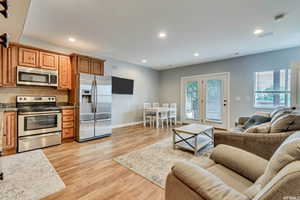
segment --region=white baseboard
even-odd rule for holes
[[[117,128],[128,127],[128,126],[132,126],[140,124],[144,123],[142,122],[144,121],[141,121],[137,122],[133,122],[124,124],[114,125],[112,127],[113,129]]]

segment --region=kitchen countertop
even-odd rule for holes
[[[67,103],[58,103],[57,106],[62,109],[73,109],[76,107],[74,105]]]
[[[12,103],[13,104],[9,103],[0,103],[0,112],[6,112],[13,111],[17,111],[16,105]]]

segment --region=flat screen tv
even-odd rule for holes
[[[131,95],[133,94],[134,84],[134,80],[127,79],[116,77],[112,77],[112,93],[115,94],[124,94]]]

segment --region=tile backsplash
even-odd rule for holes
[[[56,96],[57,100],[57,102],[68,102],[68,91],[60,91],[54,88],[42,87],[37,87],[21,86],[23,87],[18,86],[17,88],[0,88],[0,103],[16,103],[16,96]]]

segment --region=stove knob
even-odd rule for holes
[[[51,100],[50,96],[48,99],[49,100]]]
[[[27,98],[25,96],[23,100],[27,100]]]

